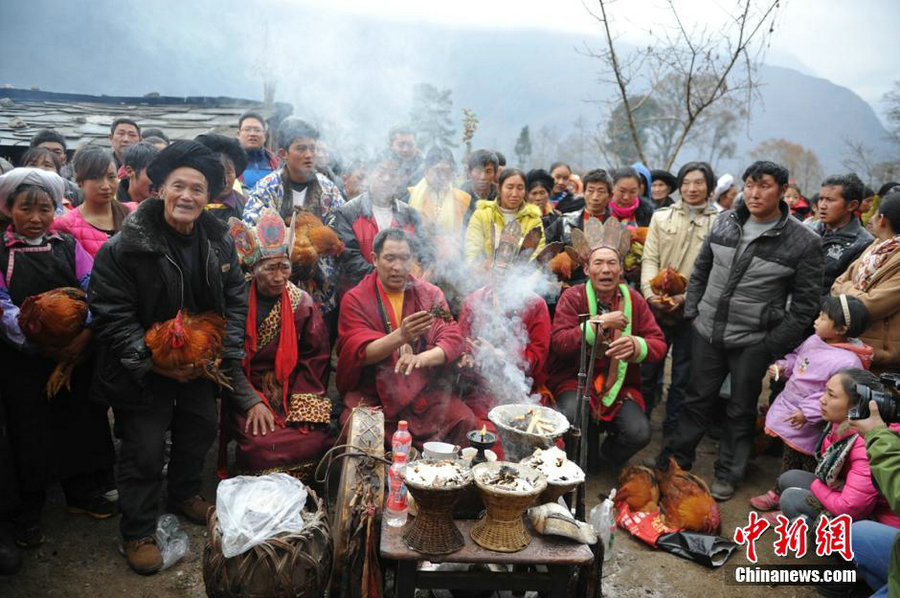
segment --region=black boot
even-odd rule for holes
[[[11,575],[16,573],[20,568],[22,564],[22,555],[13,538],[13,537],[6,528],[0,528],[0,575]]]

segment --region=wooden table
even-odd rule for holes
[[[402,537],[405,528],[394,528],[382,523],[380,550],[382,558],[397,560],[395,587],[395,598],[414,598],[416,588],[429,589],[505,590],[514,591],[534,590],[547,592],[552,598],[563,598],[570,595],[574,567],[589,566],[594,558],[590,547],[561,537],[539,535],[525,522],[533,537],[531,544],[521,551],[513,553],[500,553],[482,548],[471,539],[469,534],[475,520],[456,520],[456,524],[464,537],[465,547],[449,555],[427,555],[414,551],[407,547]],[[513,572],[474,571],[420,571],[417,566],[421,559],[435,563],[498,564],[513,565]],[[528,565],[544,565],[548,571],[522,570]]]

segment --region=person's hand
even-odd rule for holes
[[[770,365],[767,371],[768,374],[771,378],[776,379],[783,377],[784,370],[779,365],[772,363],[774,364]]]
[[[600,314],[591,318],[590,321],[605,330],[624,330],[628,323],[628,317],[621,311],[616,311],[603,314]]]
[[[801,428],[807,421],[805,416],[801,409],[797,409],[794,413],[783,419],[787,422],[794,428]]]
[[[458,368],[474,368],[474,361],[473,356],[469,353],[464,353],[458,361]]]
[[[415,369],[429,367],[430,363],[427,357],[423,352],[419,354],[405,354],[400,356],[395,366],[395,373],[402,373],[407,376]]]
[[[623,335],[611,343],[605,354],[608,358],[626,361],[634,356],[637,352],[637,343],[632,336]]]
[[[262,401],[251,406],[246,413],[246,421],[244,429],[245,434],[252,434],[252,436],[256,436],[260,434],[264,436],[269,432],[275,432],[275,420],[271,411]]]
[[[887,427],[880,414],[877,404],[874,400],[870,400],[868,405],[870,414],[868,418],[856,420],[850,419],[848,424],[853,428],[861,435],[865,437],[871,430],[882,427]]]
[[[434,318],[428,311],[421,311],[410,315],[403,319],[399,329],[401,337],[405,343],[409,343],[417,339],[428,331],[433,323]]]
[[[156,366],[153,367],[153,371],[160,375],[177,381],[181,383],[185,383],[202,375],[202,371],[200,368],[196,368],[192,363],[187,365],[174,368],[163,368]]]
[[[669,297],[669,301],[663,303],[661,307],[661,311],[665,313],[672,313],[678,310],[685,302],[685,297],[683,294]]]

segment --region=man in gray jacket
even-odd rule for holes
[[[744,172],[744,200],[718,217],[698,256],[689,283],[684,310],[685,318],[693,321],[691,378],[678,423],[657,459],[657,467],[666,468],[671,455],[687,470],[693,463],[695,449],[707,429],[725,376],[732,374],[732,395],[726,406],[726,416],[711,494],[720,501],[730,499],[742,477],[751,454],[758,400],[767,366],[800,344],[818,312],[823,272],[823,257],[820,238],[796,219],[790,218],[788,206],[782,199],[788,182],[788,171],[775,163],[758,160]]]

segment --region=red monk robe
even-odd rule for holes
[[[524,302],[524,308],[520,314],[513,312],[506,315],[510,319],[520,317],[528,335],[528,342],[519,356],[525,367],[525,374],[533,380],[532,393],[540,393],[546,381],[545,367],[548,357],[550,346],[551,320],[546,302],[538,294],[530,293]],[[460,315],[460,328],[464,337],[475,340],[479,331],[473,331],[473,325],[477,325],[477,314],[489,310],[499,309],[488,285],[475,291],[466,297]],[[489,411],[496,406],[495,400],[476,382],[465,398],[466,403],[489,430],[496,432],[494,425],[486,418]],[[485,339],[495,346],[501,346],[505,339]]]
[[[273,303],[258,295],[252,284],[248,325],[256,326],[256,352],[248,346],[249,360],[244,361],[249,381],[273,412],[276,420],[276,431],[256,436],[244,432],[245,415],[230,410],[227,416],[231,437],[237,441],[236,466],[238,473],[256,475],[273,471],[283,471],[309,481],[318,462],[335,440],[329,433],[331,402],[326,395],[325,383],[330,356],[328,335],[319,310],[309,294],[289,282],[285,290],[292,315],[294,334],[291,339],[296,345],[296,364],[288,374],[287,393],[277,378],[276,356],[293,352],[281,344],[283,306],[280,298]]]
[[[624,374],[621,385],[614,394],[614,401],[608,406],[602,405],[603,384],[610,375],[610,361],[598,350],[594,367],[594,380],[591,395],[591,410],[596,420],[611,421],[626,398],[636,401],[644,409],[644,403],[641,391],[640,362],[646,361],[654,363],[664,359],[667,349],[665,338],[641,293],[620,284],[610,311],[623,311],[630,320],[630,335],[643,340],[642,345],[646,347],[646,354],[623,366]],[[593,313],[589,308],[585,283],[566,289],[561,295],[557,304],[551,334],[551,351],[547,366],[548,387],[557,398],[563,391],[576,391],[582,334],[578,314]],[[623,294],[623,290],[629,294],[627,302]],[[588,359],[590,355],[590,344],[587,348]]]
[[[380,302],[376,271],[367,276],[344,296],[340,310],[337,347],[338,361],[336,384],[346,407],[341,419],[343,424],[349,417],[352,409],[359,405],[382,406],[385,416],[385,444],[389,443],[399,420],[406,420],[415,445],[420,449],[424,442],[435,440],[466,446],[465,434],[479,426],[477,416],[452,392],[458,372],[455,362],[462,353],[464,342],[457,323],[435,318],[430,330],[412,345],[417,354],[439,346],[447,357],[445,363],[438,367],[413,370],[408,376],[393,371],[399,355],[396,350],[388,358],[376,364],[364,366],[367,345],[391,332],[380,307],[391,310],[388,300]],[[446,300],[438,287],[411,276],[404,292],[402,316],[393,319],[398,323],[404,317],[420,311],[428,311],[437,304],[447,310]]]

